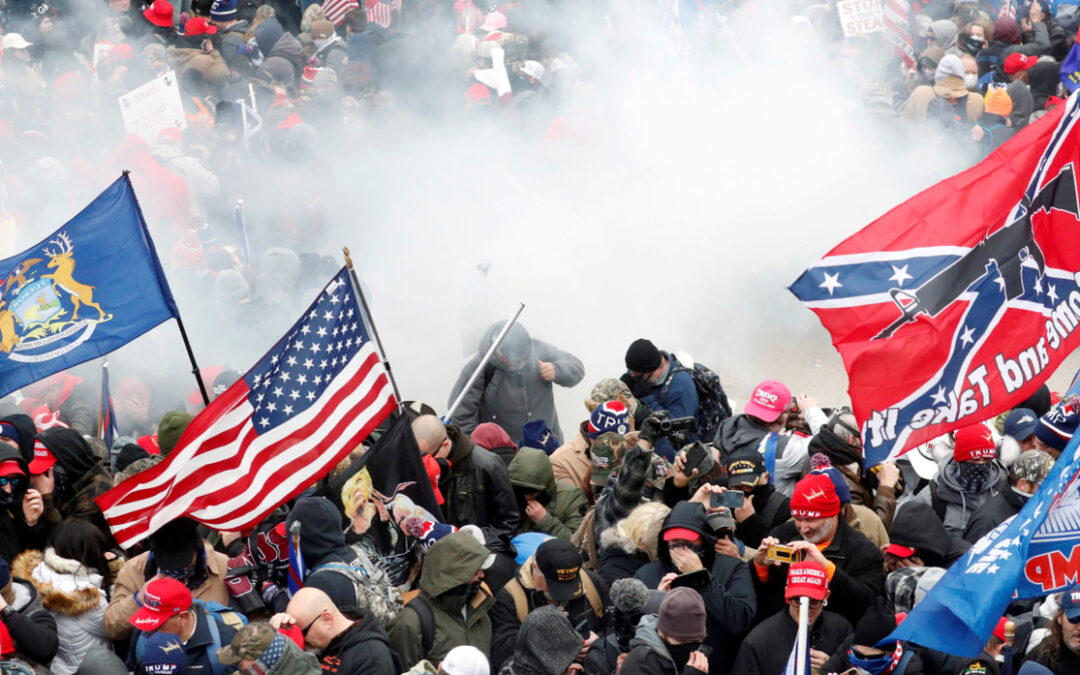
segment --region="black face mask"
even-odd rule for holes
[[[700,648],[702,642],[694,642],[678,645],[673,645],[664,640],[665,643],[676,665],[676,672],[681,672],[685,666],[689,659],[690,654]]]
[[[977,55],[984,47],[984,43],[983,38],[968,35],[963,37],[962,45],[967,52],[973,55]]]

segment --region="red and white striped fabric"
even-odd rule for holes
[[[324,0],[321,5],[324,13],[329,21],[331,21],[336,26],[340,26],[343,21],[346,14],[353,9],[359,9],[361,6],[358,0]]]
[[[400,13],[402,5],[401,0],[366,0],[368,21],[377,24],[386,29],[390,28],[395,13]]]
[[[127,549],[171,520],[186,515],[218,531],[235,531],[256,525],[276,507],[295,496],[322,477],[362,441],[397,405],[388,376],[369,336],[368,324],[354,293],[347,271],[343,269],[319,296],[306,313],[263,359],[190,422],[167,460],[128,479],[96,499],[118,543]]]
[[[884,0],[884,26],[883,37],[895,47],[899,56],[908,67],[913,67],[915,63],[914,43],[913,16],[911,5],[907,0]]]
[[[998,18],[1006,17],[1014,19],[1016,18],[1017,4],[1015,0],[1003,0],[999,10]]]

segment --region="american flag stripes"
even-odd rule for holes
[[[1012,19],[1016,19],[1017,5],[1016,0],[1002,0],[998,15],[998,18],[1007,17]]]
[[[907,0],[884,0],[884,29],[883,34],[884,38],[894,45],[900,57],[909,68],[915,65],[914,34],[912,26],[913,16],[911,5]]]
[[[367,0],[367,11],[368,21],[377,24],[386,29],[389,29],[393,20],[394,13],[400,13],[402,5],[401,0]]]
[[[321,6],[328,20],[332,22],[336,26],[340,26],[343,21],[346,14],[351,10],[360,8],[360,3],[356,0],[324,0]]]
[[[222,394],[191,422],[167,460],[129,479],[97,499],[118,543],[126,549],[143,539],[171,520],[186,515],[216,530],[233,531],[256,525],[271,511],[318,480],[352,450],[397,406],[392,386],[369,334],[370,328],[346,271],[342,269],[287,334],[243,377]]]

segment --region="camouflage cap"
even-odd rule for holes
[[[632,394],[628,386],[620,380],[615,378],[604,378],[593,387],[589,396],[585,401],[586,408],[591,413],[596,407],[605,402],[615,400],[620,400],[626,405],[632,417],[639,405],[637,400]]]
[[[613,472],[617,471],[627,450],[627,444],[624,437],[614,432],[605,432],[596,438],[590,447],[590,453],[592,460],[591,484],[595,486],[604,486]]]
[[[1040,450],[1029,450],[1022,453],[1011,468],[1011,472],[1016,480],[1024,479],[1032,483],[1039,484],[1045,479],[1053,466],[1055,460],[1047,453]]]
[[[267,623],[251,623],[238,630],[229,645],[217,650],[217,660],[224,665],[230,665],[238,663],[242,659],[249,659],[256,660],[260,658],[277,635],[277,631]]]

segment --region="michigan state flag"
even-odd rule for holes
[[[0,397],[59,371],[113,351],[166,320],[179,316],[129,179],[125,173],[65,225],[34,246],[0,263],[0,325]]]

